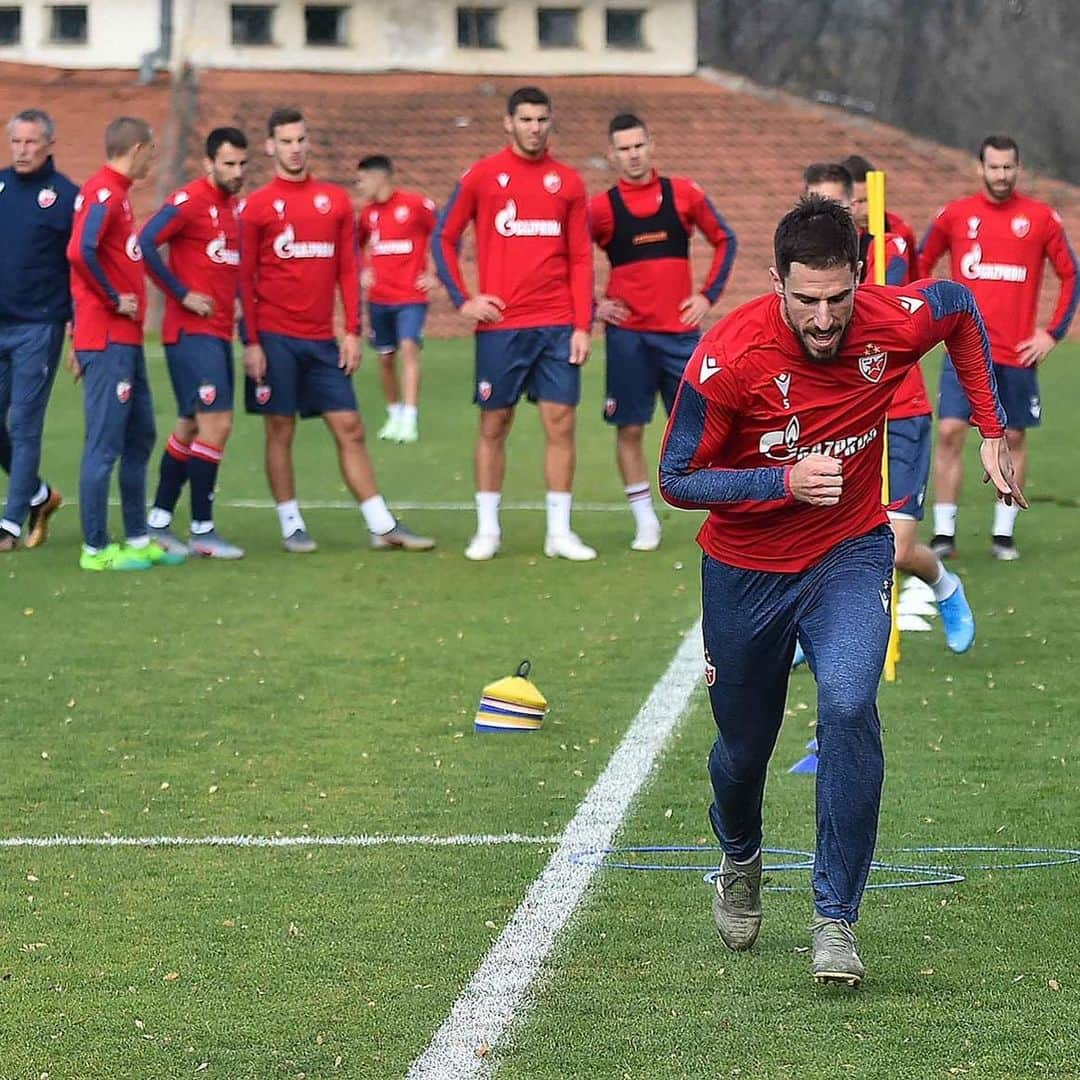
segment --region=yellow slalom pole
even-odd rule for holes
[[[868,203],[869,231],[872,237],[874,261],[873,284],[880,285],[886,284],[885,172],[875,170],[867,173],[866,186]],[[894,682],[901,655],[898,619],[898,585],[894,569],[890,610],[890,633],[884,667],[885,682]],[[882,502],[887,505],[889,501],[889,476],[888,433],[886,421],[883,431],[882,476]]]

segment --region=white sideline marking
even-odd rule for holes
[[[446,836],[426,835],[357,835],[323,836],[318,835],[272,836],[236,835],[191,837],[175,836],[132,837],[128,836],[56,836],[0,838],[0,848],[48,848],[71,847],[99,848],[226,847],[271,848],[306,847],[337,847],[360,848],[383,846],[429,846],[440,847],[504,845],[508,844],[547,845],[558,843],[559,836],[530,836],[514,833],[493,835],[471,834]]]
[[[508,1026],[527,1012],[526,993],[579,902],[598,866],[572,863],[572,853],[610,846],[635,797],[684,712],[702,671],[702,644],[697,625],[687,633],[664,675],[660,678],[604,770],[578,808],[557,849],[451,1009],[425,1051],[410,1065],[408,1080],[465,1080],[481,1076],[493,1067],[487,1051],[496,1045]]]

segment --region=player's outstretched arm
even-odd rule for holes
[[[994,483],[998,496],[1007,506],[1015,504],[1022,509],[1027,509],[1029,504],[1016,481],[1014,467],[1006,438],[991,438],[982,440],[980,448],[980,456],[984,470],[984,483]]]

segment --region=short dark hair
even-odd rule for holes
[[[641,128],[644,132],[648,130],[645,122],[636,115],[628,112],[616,114],[610,122],[608,128],[609,138],[618,132]]]
[[[861,155],[853,154],[844,159],[839,163],[850,173],[852,180],[856,183],[864,183],[868,172],[874,171],[874,167],[870,161]]]
[[[985,163],[985,152],[988,147],[1001,151],[1014,151],[1018,164],[1020,160],[1020,150],[1017,142],[1011,136],[1000,134],[992,134],[984,138],[979,149],[979,160]]]
[[[357,168],[362,171],[380,171],[389,175],[393,173],[393,167],[391,159],[387,155],[381,154],[373,154],[364,157],[359,160]]]
[[[277,128],[286,125],[305,122],[305,118],[300,110],[294,107],[279,107],[271,112],[267,122],[267,135],[273,137]]]
[[[208,159],[214,160],[218,151],[222,146],[227,144],[239,149],[247,149],[248,143],[245,134],[236,127],[217,127],[212,130],[207,137],[205,147],[205,154]]]
[[[859,261],[859,241],[858,232],[850,212],[838,202],[816,194],[802,196],[796,205],[780,220],[774,235],[774,261],[776,269],[782,279],[788,276],[792,264],[797,262],[815,269],[824,269],[847,265],[854,272]]]
[[[841,164],[828,162],[818,162],[807,166],[803,174],[804,187],[808,187],[823,183],[838,183],[842,185],[850,198],[853,193],[853,182],[851,173]]]
[[[40,108],[27,108],[14,115],[8,123],[8,135],[12,134],[15,124],[20,123],[34,123],[38,125],[46,142],[50,143],[54,141],[55,129],[55,124],[50,114]]]
[[[535,86],[526,86],[516,89],[509,97],[507,103],[507,115],[513,117],[518,107],[523,104],[530,104],[551,107],[551,101],[547,93]]]
[[[149,123],[140,117],[120,116],[110,121],[105,130],[105,152],[107,160],[115,160],[129,153],[135,146],[148,143],[152,138],[152,132]]]

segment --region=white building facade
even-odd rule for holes
[[[341,0],[337,3],[307,3],[291,0],[263,3],[232,3],[221,0],[86,0],[82,3],[0,0],[0,59],[68,68],[177,69],[186,64],[211,68],[348,72],[409,71],[491,74],[619,74],[668,75],[693,73],[697,65],[696,3],[692,0]]]

